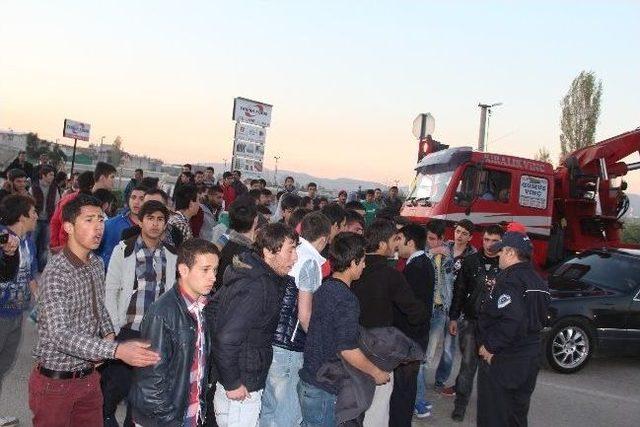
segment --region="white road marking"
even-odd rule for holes
[[[624,396],[617,395],[609,393],[596,391],[590,389],[586,389],[582,388],[556,384],[543,381],[537,381],[538,385],[557,388],[562,390],[579,393],[584,395],[588,395],[594,397],[615,400],[635,404],[640,404],[640,399],[636,399]]]

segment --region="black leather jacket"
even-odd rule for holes
[[[216,368],[211,377],[221,383],[226,390],[233,390],[244,384],[250,393],[264,388],[267,374],[273,357],[272,340],[277,326],[284,289],[284,278],[277,275],[254,251],[240,254],[225,271],[223,282],[205,311],[213,326],[213,356]]]
[[[298,298],[299,292],[293,277],[287,275],[287,279],[284,291],[277,328],[273,338],[273,345],[289,350],[303,353],[306,335],[301,325],[298,320]]]
[[[136,423],[145,426],[182,426],[188,402],[191,369],[195,347],[197,323],[188,311],[183,298],[180,294],[177,285],[160,297],[148,310],[141,325],[141,338],[151,341],[151,348],[161,354],[161,361],[154,366],[134,369],[134,375],[129,397]],[[206,414],[205,396],[207,384],[207,375],[204,375],[201,387],[202,392],[200,397],[203,419]],[[205,373],[209,362],[210,341],[205,321]]]

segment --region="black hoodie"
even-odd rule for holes
[[[240,254],[224,272],[223,283],[205,309],[205,315],[212,326],[212,343],[216,371],[213,376],[227,391],[236,389],[243,384],[250,393],[264,388],[267,374],[272,360],[272,338],[277,326],[284,287],[284,279],[276,274],[254,251]]]

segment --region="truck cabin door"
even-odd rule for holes
[[[476,226],[485,226],[493,224],[512,221],[513,217],[511,204],[513,191],[512,187],[513,181],[511,171],[505,170],[492,166],[488,167],[475,164],[469,164],[461,176],[452,206],[452,220],[470,219]]]

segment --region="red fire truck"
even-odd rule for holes
[[[417,174],[401,213],[415,222],[425,224],[432,219],[442,219],[448,223],[448,237],[452,236],[453,224],[467,217],[478,227],[471,243],[480,248],[483,227],[490,224],[516,221],[524,225],[534,244],[534,262],[542,268],[555,264],[572,254],[596,247],[640,247],[622,243],[620,236],[623,223],[622,218],[629,206],[624,178],[627,172],[640,168],[640,162],[628,164],[622,160],[640,149],[640,128],[576,151],[566,156],[559,167],[554,170],[551,164],[509,155],[473,151],[470,147],[449,148],[428,137],[420,142]]]

